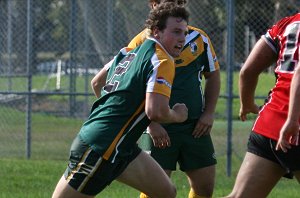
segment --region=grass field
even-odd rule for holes
[[[66,159],[61,159],[57,160],[51,159],[38,159],[43,157],[38,157],[35,153],[34,159],[28,160],[20,158],[1,158],[0,161],[1,166],[0,175],[0,198],[45,198],[50,197],[56,183],[62,174],[66,166]],[[227,168],[226,159],[226,123],[223,121],[216,121],[213,131],[213,137],[215,144],[218,161],[217,170],[216,183],[214,197],[219,197],[227,195],[233,186],[234,180],[243,156],[246,146],[245,142],[252,122],[246,122],[244,123],[237,121],[233,123],[234,129],[234,137],[239,137],[233,139],[233,149],[231,177],[228,177],[226,173]],[[110,186],[99,195],[96,197],[107,198],[137,198],[139,193],[139,192],[118,182],[113,182]],[[299,197],[299,186],[295,180],[282,179],[273,191],[269,197],[272,198],[282,197],[289,198],[294,198]],[[179,198],[186,198],[189,189],[185,175],[182,172],[178,171],[173,174],[172,178],[177,187]],[[58,143],[55,144],[55,147],[51,147],[52,152],[61,154],[62,147],[66,147],[66,153],[70,144],[63,141],[59,142],[66,145],[57,148]],[[46,152],[40,147],[42,153]],[[48,138],[44,138],[45,143]],[[47,142],[45,145],[50,146]]]

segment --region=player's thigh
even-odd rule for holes
[[[119,181],[131,186],[144,193],[151,197],[176,197],[176,189],[167,175],[164,171],[154,159],[148,154],[143,151],[127,166],[127,167],[121,175],[116,179]]]
[[[233,191],[235,193],[235,197],[243,197],[245,198],[254,196],[258,198],[261,197],[265,197],[269,194],[272,189],[284,174],[285,170],[278,164],[274,162],[256,155],[252,153],[247,152],[241,166],[236,179]]]
[[[181,139],[183,140],[183,144],[181,147],[180,152],[180,156],[178,162],[180,166],[180,169],[185,172],[187,171],[200,169],[211,166],[215,165],[217,162],[216,160],[214,147],[211,139],[210,135],[203,136],[199,138],[195,138],[190,134],[182,134]]]
[[[161,149],[163,148],[160,148],[152,146],[151,149],[151,155],[160,165],[164,170],[169,170],[171,171],[176,170],[177,163],[179,158],[180,150],[182,146],[182,144],[181,137],[176,134],[169,134],[170,139],[171,141],[171,145],[168,147]]]
[[[208,197],[212,196],[215,182],[215,172],[216,170],[215,165],[212,165],[207,167],[191,170],[185,172],[187,175],[191,188],[193,188],[194,192],[199,195]]]

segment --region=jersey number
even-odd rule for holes
[[[280,70],[282,71],[293,72],[297,63],[297,60],[294,60],[294,56],[296,52],[297,46],[298,45],[299,33],[300,23],[294,23],[290,25],[289,25],[286,30],[284,34],[284,37],[285,35],[287,40],[286,41],[284,50],[283,48],[282,57],[280,61]]]
[[[130,65],[130,64],[136,55],[136,54],[131,53],[133,54],[129,54],[120,61],[117,66],[115,70],[113,75],[112,76],[107,82],[103,89],[107,92],[109,93],[117,89],[120,83],[119,79],[118,81],[117,78],[119,76],[121,76],[126,73]]]

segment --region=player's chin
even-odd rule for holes
[[[176,49],[174,50],[173,51],[171,55],[174,57],[178,57],[180,55],[181,51],[181,50]]]

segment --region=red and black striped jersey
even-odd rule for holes
[[[294,72],[296,66],[299,60],[299,53],[300,31],[300,12],[295,15],[283,18],[270,28],[264,36],[262,36],[267,43],[274,51],[278,57],[275,70],[276,77],[276,81],[275,86],[271,89],[268,101],[265,104],[259,113],[259,115],[252,129],[256,132],[273,139],[278,140],[279,136],[279,132],[287,118],[289,101],[290,87],[291,82]]]

